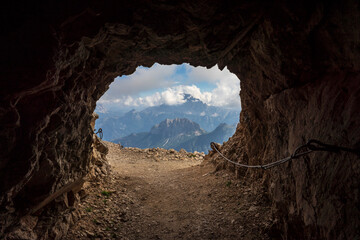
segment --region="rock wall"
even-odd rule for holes
[[[332,3],[314,6],[313,12],[302,12],[308,7],[283,6],[284,12],[277,12],[269,19],[265,19],[253,34],[246,48],[242,49],[229,65],[229,69],[237,74],[241,80],[241,99],[243,108],[237,133],[224,147],[227,156],[244,163],[255,164],[268,163],[291,155],[296,148],[310,139],[317,139],[327,143],[359,149],[360,144],[359,117],[360,98],[359,49],[359,20],[359,4],[348,2],[341,4]],[[359,156],[345,152],[339,153],[317,152],[273,169],[265,171],[236,169],[232,166],[239,176],[254,177],[262,177],[269,188],[269,197],[273,203],[274,215],[278,217],[279,232],[283,238],[292,239],[355,239],[359,237],[359,177],[360,171]],[[253,60],[244,62],[244,58]]]
[[[5,233],[1,236],[8,240],[16,240],[20,239],[24,240],[45,239],[61,239],[67,234],[69,227],[79,220],[83,214],[78,206],[84,200],[83,198],[88,195],[87,188],[91,182],[99,183],[107,180],[110,172],[110,166],[107,160],[106,156],[108,152],[108,147],[93,133],[93,142],[91,146],[92,151],[87,173],[84,177],[69,183],[48,196],[31,209],[15,216],[11,214],[3,215],[3,228],[7,228]],[[95,121],[99,116],[93,113],[91,121],[91,128],[94,129]],[[7,210],[10,210],[10,213],[16,213],[16,209],[7,206]]]
[[[115,76],[132,73],[138,65],[149,66],[156,62],[167,64],[188,62],[195,66],[200,65],[210,67],[217,63],[222,68],[226,66],[241,79],[242,112],[236,134],[222,147],[227,156],[245,163],[265,163],[288,155],[299,145],[312,138],[339,145],[359,147],[359,117],[360,15],[359,4],[356,0],[293,3],[250,1],[144,1],[63,1],[56,3],[30,3],[12,2],[4,6],[2,16],[4,25],[0,41],[1,50],[0,115],[0,204],[1,234],[5,233],[38,203],[54,192],[86,175],[90,170],[92,135],[90,124],[96,101],[106,91]],[[359,234],[359,164],[358,157],[350,154],[316,153],[266,172],[235,169],[239,177],[262,178],[268,187],[279,231],[284,239],[315,238],[334,239],[353,238]]]

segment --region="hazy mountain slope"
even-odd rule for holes
[[[119,143],[126,147],[151,148],[158,147],[168,149],[173,148],[178,151],[182,148],[190,152],[196,151],[201,152],[207,152],[210,148],[210,142],[222,142],[227,140],[235,131],[235,126],[231,126],[223,123],[218,126],[215,130],[207,134],[198,124],[187,119],[180,119],[178,118],[173,120],[167,119],[156,125],[151,128],[150,132],[134,133],[124,137],[114,140],[114,142]]]
[[[235,125],[230,125],[223,123],[222,123],[213,131],[209,133],[203,134],[199,136],[190,139],[184,142],[180,143],[176,146],[173,148],[177,150],[183,148],[187,150],[187,151],[194,152],[194,151],[203,152],[207,153],[208,150],[210,150],[210,143],[213,142],[222,143],[225,141],[235,133],[236,127]]]
[[[186,94],[184,103],[179,105],[163,105],[147,108],[141,111],[132,110],[120,116],[108,111],[106,113],[103,108],[99,109],[104,113],[99,113],[100,118],[96,121],[96,128],[103,128],[104,140],[111,141],[128,135],[133,133],[148,132],[156,124],[165,119],[186,118],[199,124],[205,130],[209,132],[213,130],[221,123],[226,123],[232,125],[238,123],[239,115],[239,111],[224,109],[218,107],[210,106],[191,96]]]
[[[200,128],[199,124],[193,122],[187,119],[178,118],[171,120],[172,119],[167,119],[156,125],[151,128],[150,132],[144,133],[135,133],[119,139],[114,140],[114,142],[119,143],[126,147],[151,148],[158,147],[165,148],[169,148],[182,142],[186,141],[191,138],[206,133],[203,129]]]

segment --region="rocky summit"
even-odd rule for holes
[[[138,133],[134,133],[130,135],[113,141],[127,147],[151,148],[158,147],[168,149],[172,148],[176,150],[184,149],[190,152],[196,151],[207,153],[210,148],[210,142],[217,142],[221,143],[227,140],[235,131],[235,126],[230,126],[226,124],[221,124],[213,131],[209,133],[200,128],[199,124],[196,123],[184,118],[181,119],[177,118],[175,119],[167,119],[156,125],[151,128],[150,132]]]

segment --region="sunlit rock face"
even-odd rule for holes
[[[188,62],[195,66],[226,66],[241,79],[241,94],[242,112],[236,133],[222,148],[228,157],[250,164],[266,163],[290,155],[297,146],[312,138],[339,145],[359,147],[360,101],[360,42],[359,3],[354,0],[338,2],[278,3],[274,4],[249,1],[205,1],[122,1],[74,2],[61,1],[57,4],[11,3],[4,9],[1,42],[0,122],[1,126],[0,177],[0,224],[1,234],[16,228],[19,219],[50,194],[88,174],[91,156],[92,132],[90,124],[96,101],[108,88],[115,76],[132,73],[138,65],[150,66],[154,63],[169,64]],[[354,154],[320,152],[268,171],[244,170],[235,169],[239,177],[264,179],[277,221],[276,228],[285,239],[321,238],[326,239],[354,239],[359,228],[359,158]]]

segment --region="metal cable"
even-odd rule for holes
[[[308,154],[314,151],[323,151],[336,152],[345,151],[356,154],[360,157],[360,149],[352,149],[344,147],[341,147],[334,145],[325,144],[317,140],[312,139],[307,142],[307,143],[296,148],[292,155],[288,157],[281,159],[277,161],[262,165],[249,165],[236,162],[229,159],[222,154],[217,148],[215,143],[211,141],[211,147],[223,158],[229,162],[235,165],[240,167],[251,168],[260,168],[265,170],[279,165]]]
[[[99,128],[97,132],[94,134],[99,134],[100,139],[104,138],[103,137],[103,133],[102,128]]]

